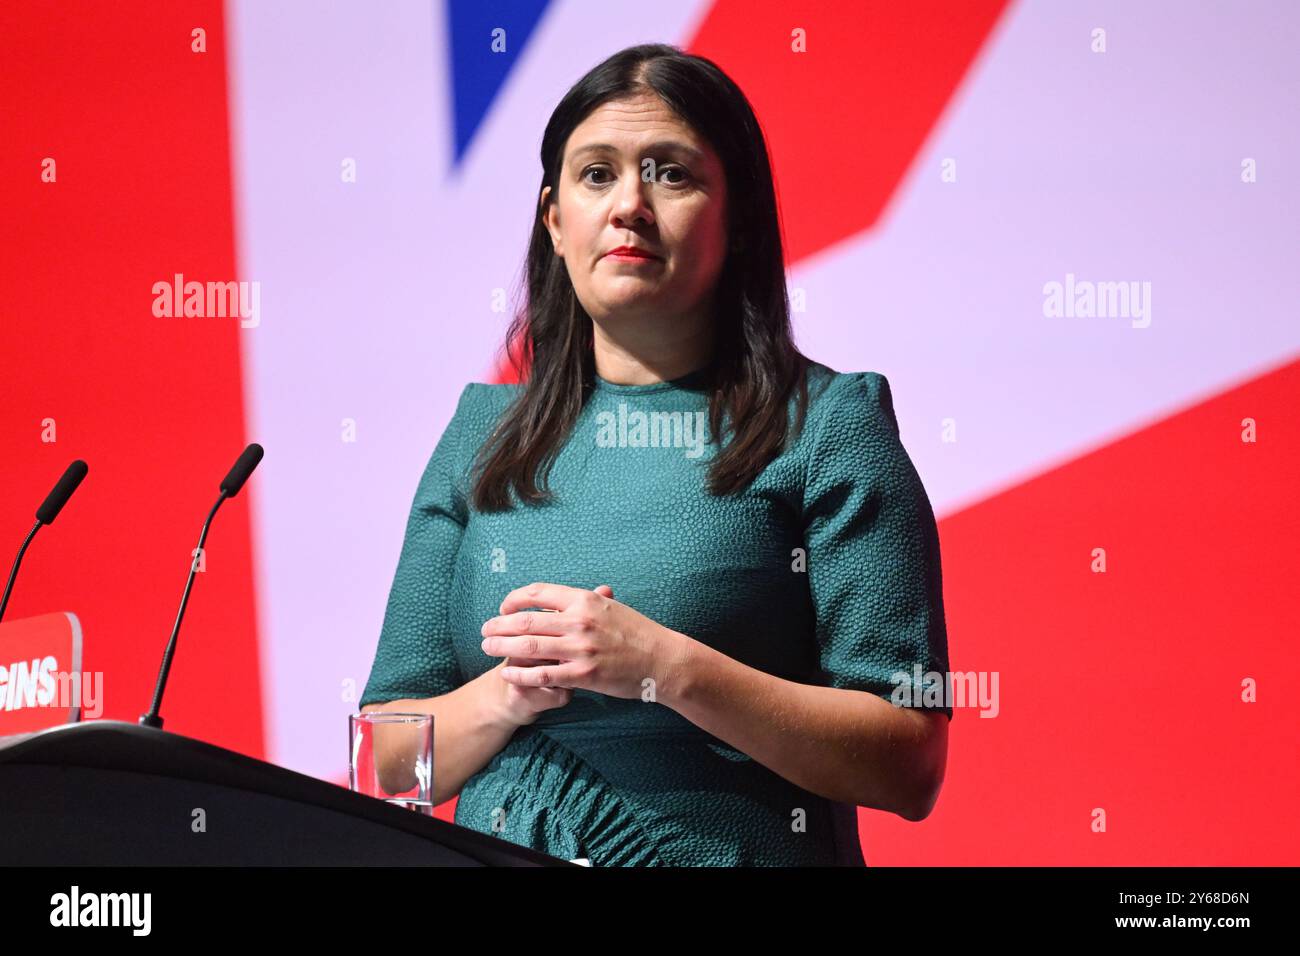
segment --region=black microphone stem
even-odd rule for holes
[[[203,527],[197,549],[198,553],[194,555],[178,612],[170,638],[164,654],[155,691],[149,712],[139,718],[139,725],[162,729],[163,721],[159,714],[160,705],[176,645],[179,631],[199,562],[202,558],[203,549],[210,525],[217,511],[228,495],[224,489],[213,507]]]
[[[11,570],[3,595],[0,599],[0,620],[2,620],[5,612],[21,561],[27,548],[38,529],[42,526],[42,522],[38,520],[27,536],[22,545]]]

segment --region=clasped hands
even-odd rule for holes
[[[632,699],[644,695],[647,679],[653,681],[656,698],[671,669],[678,665],[685,637],[613,599],[613,590],[607,584],[591,590],[546,583],[535,583],[510,592],[500,606],[499,615],[484,622],[482,650],[490,656],[511,658],[498,670],[502,679],[523,688],[541,687],[583,689],[619,698]]]

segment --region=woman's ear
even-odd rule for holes
[[[558,228],[558,207],[556,203],[547,201],[552,190],[549,185],[543,188],[540,201],[542,208],[542,216],[543,224],[551,235],[553,250],[556,255],[563,259],[562,241]]]

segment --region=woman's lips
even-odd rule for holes
[[[647,253],[623,249],[618,250],[614,250],[606,254],[605,258],[611,259],[621,262],[644,263],[661,261],[658,258]]]

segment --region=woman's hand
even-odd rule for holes
[[[558,664],[559,660],[509,656],[493,669],[497,678],[493,683],[499,708],[509,723],[520,726],[533,723],[541,712],[567,705],[572,698],[572,689],[562,687],[522,685],[500,678],[504,667],[531,667],[541,665]],[[595,590],[607,597],[612,597],[612,589],[603,585]]]
[[[497,707],[508,723],[521,726],[533,723],[542,711],[568,705],[572,696],[572,689],[547,686],[534,687],[517,684],[505,679],[495,679],[492,685],[497,698]],[[515,657],[508,657],[493,669],[493,673],[499,677],[507,667],[527,667],[555,663],[554,661]]]
[[[623,699],[640,698],[649,690],[654,700],[681,658],[683,636],[614,600],[612,589],[605,584],[593,591],[553,584],[537,583],[512,591],[501,604],[500,616],[489,619],[483,626],[483,650],[487,655],[508,657],[499,672],[503,680],[522,689],[570,693],[572,689],[583,689]],[[521,608],[540,608],[545,610],[527,611]]]

